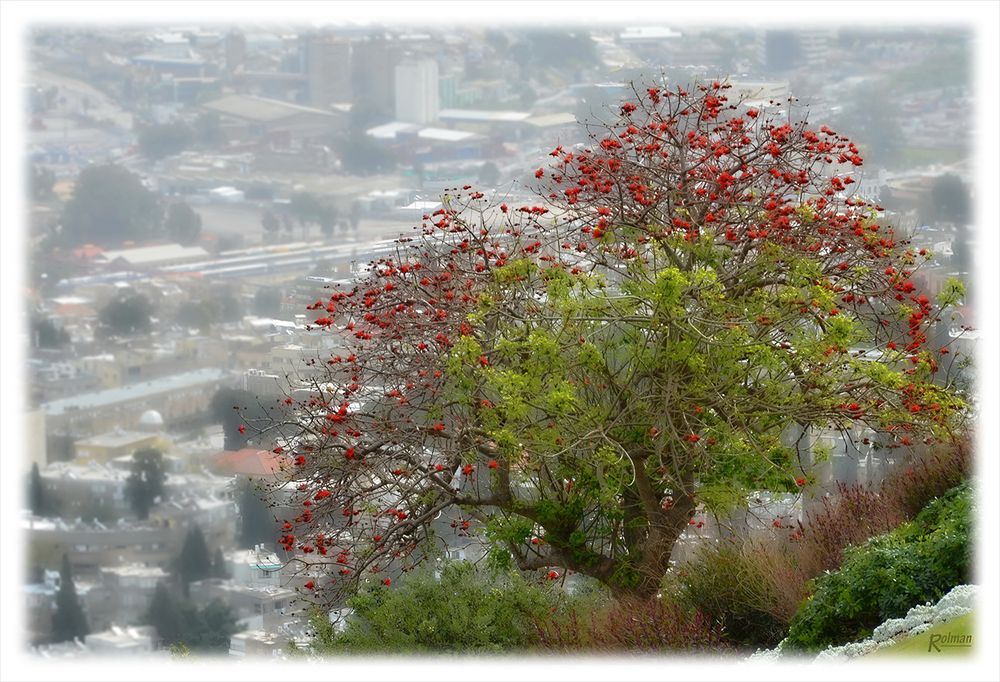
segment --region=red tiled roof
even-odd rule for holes
[[[246,448],[238,451],[224,451],[212,457],[212,467],[216,472],[226,474],[238,474],[262,476],[276,473],[281,470],[282,464],[290,464],[290,458],[286,455],[250,448]]]

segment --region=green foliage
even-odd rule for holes
[[[316,195],[308,193],[296,193],[291,197],[290,210],[298,219],[302,225],[317,224],[321,226],[332,226],[337,219],[338,211],[333,204],[323,200]]]
[[[952,174],[945,174],[934,179],[922,211],[922,217],[925,222],[931,224],[938,222],[949,222],[960,226],[968,224],[971,220],[972,212],[972,202],[969,186],[965,184],[959,176]]]
[[[480,168],[478,172],[478,178],[479,182],[487,187],[496,186],[501,177],[501,172],[495,163],[491,161],[487,161]]]
[[[266,234],[273,235],[275,234],[280,230],[281,224],[280,220],[274,212],[270,210],[266,210],[261,217],[261,225]]]
[[[176,561],[177,570],[186,591],[191,582],[210,577],[212,573],[212,566],[210,554],[201,527],[196,525],[190,529],[185,537],[181,552]]]
[[[486,574],[465,561],[441,564],[439,581],[428,568],[409,574],[392,588],[375,587],[357,595],[348,603],[354,612],[348,619],[344,632],[336,633],[323,613],[312,620],[317,633],[313,645],[320,653],[361,653],[382,652],[405,653],[443,652],[487,653],[506,652],[528,648],[535,640],[534,621],[547,615],[557,604],[556,593],[541,587],[528,585],[518,574]]]
[[[171,204],[168,208],[164,227],[169,237],[180,244],[189,245],[196,242],[203,226],[201,217],[188,203],[180,202]]]
[[[243,546],[250,547],[256,544],[274,542],[278,534],[279,527],[272,513],[262,498],[263,492],[257,489],[251,481],[246,481],[241,484],[238,501],[239,507],[240,529],[239,537]]]
[[[191,127],[184,123],[179,121],[174,123],[148,126],[140,130],[138,136],[139,147],[144,156],[152,160],[156,160],[179,153],[190,147],[195,142],[195,134]]]
[[[967,481],[931,503],[912,521],[887,534],[846,551],[844,562],[838,571],[820,576],[815,582],[815,594],[806,601],[792,620],[785,645],[786,649],[812,651],[863,639],[869,636],[874,628],[886,620],[901,617],[914,605],[937,601],[954,586],[968,582],[972,564],[971,514],[972,488]]]
[[[177,599],[161,582],[158,586],[142,622],[155,627],[163,645],[169,648],[172,654],[185,657],[192,652],[224,653],[228,650],[230,637],[238,630],[235,616],[229,606],[216,599],[200,609],[193,603]]]
[[[31,321],[31,345],[33,348],[48,349],[54,349],[63,347],[70,343],[70,336],[64,329],[56,325],[51,319],[34,315]]]
[[[151,325],[150,304],[147,298],[140,294],[133,294],[128,296],[117,298],[108,303],[99,313],[100,331],[104,334],[110,336],[125,336],[148,332]]]
[[[177,605],[178,601],[163,583],[158,583],[142,623],[151,625],[155,627],[160,638],[165,645],[173,645],[181,640],[183,629],[180,613]]]
[[[281,290],[269,287],[262,287],[254,294],[253,305],[253,313],[262,317],[279,318],[282,313],[281,306],[283,299]]]
[[[37,463],[33,463],[31,469],[29,477],[29,496],[28,494],[29,507],[34,515],[39,516],[44,516],[49,513],[50,507],[47,494],[44,488]]]
[[[380,145],[370,136],[364,134],[345,135],[334,143],[344,171],[351,174],[360,175],[368,175],[390,171],[394,169],[396,164],[395,156]]]
[[[78,598],[73,579],[72,571],[68,556],[64,554],[60,571],[60,585],[55,600],[55,611],[52,617],[52,642],[59,642],[82,638],[89,633],[89,629],[86,617]]]
[[[154,448],[145,448],[134,453],[129,476],[126,481],[126,492],[132,509],[139,519],[147,519],[152,506],[164,497],[164,483],[166,479],[162,452]]]
[[[116,244],[129,240],[142,241],[154,235],[160,229],[161,211],[156,196],[144,187],[139,177],[123,167],[114,165],[88,166],[78,176],[73,196],[65,206],[62,223],[64,240],[71,245],[93,243],[105,245]]]
[[[699,610],[722,627],[726,640],[740,647],[753,648],[769,648],[780,642],[787,632],[787,624],[771,612],[768,606],[776,601],[769,582],[760,573],[760,567],[735,543],[722,543],[702,548],[695,560],[679,571],[676,576],[677,598],[689,608]]]

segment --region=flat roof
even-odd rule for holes
[[[209,255],[207,251],[201,247],[195,246],[183,246],[178,243],[112,251],[105,251],[98,259],[110,263],[120,258],[132,265],[146,265],[161,262],[182,259],[204,258]]]
[[[465,121],[480,122],[516,122],[525,120],[531,117],[530,112],[525,112],[506,110],[485,110],[463,109],[444,109],[439,111],[438,116],[439,120]]]
[[[338,115],[329,111],[278,100],[247,95],[232,94],[203,104],[203,108],[223,114],[256,122],[269,122],[276,121],[301,114],[308,114],[332,118]]]
[[[76,441],[76,445],[107,447],[111,448],[125,446],[144,440],[155,439],[157,434],[133,431],[113,431],[96,435],[92,437]]]
[[[411,132],[420,129],[418,125],[404,122],[394,121],[365,130],[367,135],[374,137],[378,139],[394,139],[398,133],[405,132]]]
[[[163,377],[150,381],[112,389],[79,395],[42,404],[39,408],[48,416],[59,416],[75,410],[93,409],[142,399],[182,389],[222,380],[229,374],[225,370],[213,368],[205,368],[199,370]]]
[[[457,142],[479,137],[475,134],[470,132],[446,129],[434,128],[425,128],[420,130],[417,134],[418,138],[438,141]]]
[[[577,120],[576,116],[572,113],[566,112],[534,116],[524,120],[525,123],[539,128],[563,125],[576,124]]]

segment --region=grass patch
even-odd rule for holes
[[[972,656],[975,646],[974,629],[974,614],[970,613],[940,624],[924,632],[904,639],[891,646],[870,654],[869,658],[892,658],[905,657],[912,658],[963,657]],[[944,646],[946,642],[957,637],[967,638],[973,646]]]

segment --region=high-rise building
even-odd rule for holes
[[[324,35],[311,35],[304,38],[304,55],[305,59],[304,70],[307,78],[308,102],[310,106],[328,110],[332,104],[351,102],[353,97],[351,71],[351,44],[346,40]]]
[[[429,58],[399,64],[395,70],[395,118],[399,121],[420,124],[425,124],[433,121],[437,118],[439,106],[439,76],[437,63]]]
[[[760,59],[767,73],[782,73],[807,66],[812,67],[821,66],[829,57],[830,49],[836,44],[836,31],[822,29],[814,30],[798,30],[782,29],[765,31],[759,40]]]
[[[246,57],[246,40],[245,35],[239,32],[234,31],[229,33],[225,36],[224,46],[225,58],[225,68],[227,73],[231,74],[244,65]]]
[[[393,112],[395,97],[395,70],[401,55],[400,48],[394,42],[383,37],[375,37],[355,42],[352,46],[352,84],[356,100],[366,100],[377,109],[389,115]]]

